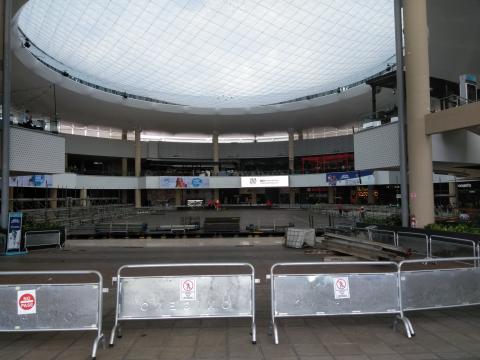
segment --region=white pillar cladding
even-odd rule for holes
[[[425,115],[430,114],[430,98],[428,36],[427,13],[427,7],[426,0],[404,0],[404,7],[405,61],[407,112],[407,128],[409,171],[410,215],[415,216],[417,225],[421,228],[434,222],[434,196],[432,178],[433,169],[432,160],[432,146],[431,137],[425,134]]]
[[[141,174],[141,143],[140,139],[141,131],[138,127],[136,130],[135,128],[135,176],[140,178]],[[135,206],[136,208],[140,208],[142,206],[141,201],[141,190],[139,189],[135,189]]]
[[[213,162],[215,163],[214,167],[213,176],[217,176],[219,172],[219,136],[218,132],[213,132],[212,137],[212,152]]]

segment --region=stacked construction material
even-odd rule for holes
[[[315,229],[288,228],[286,238],[285,246],[291,248],[301,248],[305,245],[313,247],[315,244]]]
[[[232,233],[236,233],[240,232],[240,217],[207,217],[204,221],[204,233],[224,233],[228,232]]]

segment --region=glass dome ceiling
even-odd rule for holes
[[[393,0],[97,0],[93,1],[63,0],[30,0],[22,9],[18,19],[18,27],[31,44],[28,50],[47,64],[76,78],[122,92],[182,105],[211,108],[250,107],[284,102],[335,89],[360,81],[385,69],[395,54],[393,7]]]

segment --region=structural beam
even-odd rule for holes
[[[480,126],[480,102],[476,102],[454,108],[450,108],[439,112],[426,114],[425,119],[425,134],[429,135],[462,129],[474,128],[475,127]]]

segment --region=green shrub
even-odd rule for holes
[[[429,230],[438,231],[449,232],[464,233],[480,235],[480,228],[474,227],[472,225],[465,223],[436,223],[428,225],[425,228]]]

